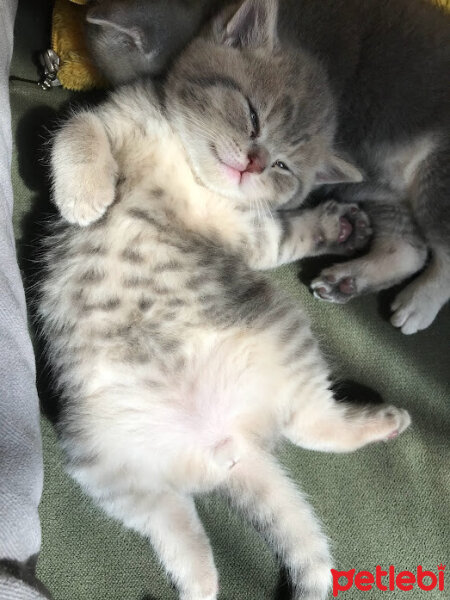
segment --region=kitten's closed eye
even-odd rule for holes
[[[252,126],[252,130],[250,136],[251,139],[255,139],[259,136],[260,132],[260,125],[259,118],[256,111],[249,100],[247,99],[248,104],[250,113],[250,118]]]

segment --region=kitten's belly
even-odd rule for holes
[[[279,368],[279,379],[275,376],[277,365],[275,352],[252,332],[231,331],[220,333],[198,329],[190,331],[190,340],[181,340],[177,370],[169,357],[162,356],[156,362],[138,366],[126,365],[104,359],[97,362],[86,386],[86,392],[72,407],[72,416],[77,424],[76,437],[67,437],[66,446],[70,459],[72,447],[77,455],[80,439],[84,450],[95,449],[96,463],[80,470],[77,460],[73,474],[85,485],[97,480],[97,472],[111,471],[116,474],[120,464],[120,487],[129,484],[129,480],[137,476],[141,483],[147,476],[150,487],[166,482],[191,492],[215,486],[227,473],[227,462],[243,459],[248,451],[248,442],[265,444],[278,435],[280,416],[276,414],[273,399],[277,397],[286,374]]]
[[[47,311],[56,323],[66,322],[54,343],[70,358],[60,363],[69,400],[66,404],[66,423],[62,427],[67,453],[79,465],[79,454],[102,456],[113,470],[119,465],[131,475],[146,462],[153,481],[174,470],[168,464],[177,463],[185,450],[190,449],[200,457],[214,453],[231,439],[244,439],[250,431],[255,438],[273,435],[272,399],[278,394],[276,350],[268,334],[231,326],[221,328],[205,318],[204,306],[211,306],[219,314],[224,292],[214,274],[214,265],[199,266],[197,256],[154,236],[150,229],[138,231],[123,226],[122,231],[114,229],[111,237],[99,227],[81,231],[72,238],[72,258],[62,267],[54,269],[47,296]],[[78,480],[84,470],[76,467]],[[147,460],[151,456],[158,456],[158,461]],[[69,422],[77,424],[72,431]]]

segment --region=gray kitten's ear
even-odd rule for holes
[[[128,27],[120,23],[121,14],[111,9],[103,11],[101,6],[96,6],[89,10],[86,16],[86,21],[91,24],[110,29],[116,33],[118,37],[122,39],[125,43],[133,45],[143,52],[145,52],[144,45],[144,32],[137,26]]]
[[[322,167],[316,174],[315,184],[318,185],[327,184],[350,183],[357,183],[363,181],[364,178],[362,172],[355,166],[336,155],[330,155],[329,157]]]
[[[277,0],[244,0],[240,7],[227,23],[224,34],[223,42],[227,45],[234,47],[240,47],[255,48],[265,46],[270,49],[274,48],[277,42],[277,20],[278,4]]]

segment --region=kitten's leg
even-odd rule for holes
[[[322,271],[320,275],[312,282],[311,287],[316,297],[332,302],[343,303],[358,295],[377,291],[391,287],[417,272],[424,266],[427,255],[427,247],[414,222],[409,209],[401,204],[388,204],[368,203],[362,205],[369,214],[374,230],[374,236],[368,253],[359,258],[335,265]]]
[[[258,325],[268,338],[260,344],[268,354],[273,343],[273,355],[282,370],[278,377],[277,405],[280,412],[280,424],[283,434],[296,444],[325,451],[346,452],[355,450],[369,443],[386,440],[395,437],[409,425],[410,418],[407,412],[390,405],[363,406],[338,402],[330,388],[329,368],[322,356],[317,343],[302,312],[288,299],[277,298],[272,307],[268,306],[261,316]]]
[[[378,405],[360,405],[336,401],[331,391],[317,389],[305,402],[301,402],[293,412],[283,429],[283,434],[296,445],[309,449],[330,452],[350,452],[358,449],[370,443],[389,440],[395,438],[410,425],[411,420],[407,411],[391,405],[382,404]]]
[[[331,583],[331,559],[327,540],[313,511],[300,492],[284,473],[272,457],[255,453],[235,465],[230,472],[227,490],[236,506],[245,512],[250,519],[265,536],[290,572],[295,591],[294,598],[300,600],[325,600]]]
[[[370,443],[391,439],[406,429],[410,422],[409,414],[404,410],[385,404],[367,406],[338,402],[330,388],[329,370],[309,329],[302,321],[301,315],[298,310],[284,313],[279,311],[278,316],[267,313],[267,321],[272,323],[272,331],[276,336],[277,351],[283,367],[282,384],[279,391],[281,398],[285,398],[280,405],[281,415],[282,433],[295,444],[308,448],[325,451],[342,452],[350,452]]]
[[[165,569],[180,592],[180,600],[216,600],[218,592],[218,578],[210,544],[199,518],[192,497],[173,493],[163,493],[156,497],[148,494],[130,494],[103,505],[108,513],[122,521],[126,526],[149,538]]]
[[[421,226],[429,244],[432,253],[430,262],[424,272],[404,289],[397,297],[392,305],[394,312],[391,321],[393,325],[400,328],[403,333],[411,334],[430,326],[440,309],[450,298],[450,157],[450,149],[444,149],[433,155],[425,161],[420,170],[415,187],[416,194],[413,200],[413,208],[416,219]]]
[[[99,219],[114,200],[117,176],[117,165],[112,155],[108,138],[101,120],[94,113],[85,111],[77,114],[68,121],[57,134],[52,147],[51,158],[53,181],[53,199],[61,214],[67,221],[81,225],[87,225]]]
[[[372,232],[367,215],[355,204],[342,204],[330,199],[314,208],[289,211],[281,211],[262,220],[256,219],[252,228],[249,232],[246,248],[250,248],[251,253],[248,261],[251,267],[259,269],[271,268],[297,260],[305,257],[326,254],[348,254],[367,245]]]

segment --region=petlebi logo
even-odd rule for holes
[[[440,563],[437,567],[437,571],[425,570],[420,564],[415,572],[406,570],[397,572],[394,566],[390,565],[385,571],[380,565],[377,565],[374,572],[368,571],[361,571],[357,572],[353,569],[346,571],[331,570],[333,581],[333,597],[341,597],[345,600],[345,592],[354,587],[361,591],[369,591],[375,588],[381,591],[392,591],[396,590],[405,591],[410,591],[418,588],[425,591],[438,590],[443,592],[445,584],[444,578],[446,565]]]

